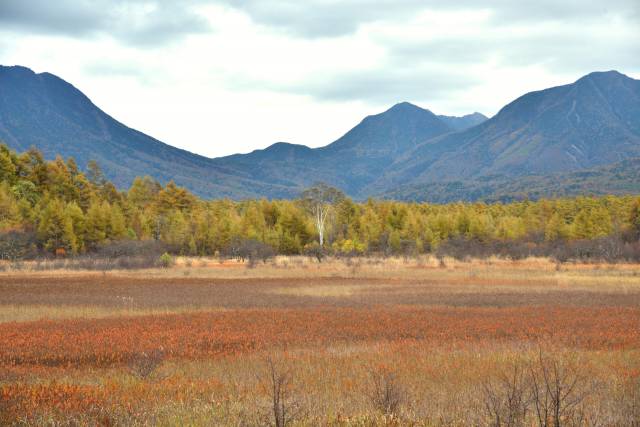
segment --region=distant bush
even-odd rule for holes
[[[324,258],[328,255],[328,251],[324,248],[320,246],[318,242],[314,242],[305,246],[303,250],[303,254],[311,258],[315,258],[318,262],[322,262]]]
[[[614,263],[615,262],[640,262],[640,242],[628,242],[624,240],[619,236],[608,236],[596,239],[571,241],[567,242],[558,242],[550,251],[549,256],[560,262],[572,260],[579,261],[594,261]]]
[[[252,264],[259,260],[265,262],[272,258],[276,255],[276,251],[272,246],[254,239],[233,239],[222,255],[231,258],[236,258],[242,261],[248,261]]]
[[[157,257],[164,253],[169,251],[170,248],[166,244],[156,240],[118,240],[105,243],[100,245],[96,248],[95,255],[99,257],[109,258],[132,257],[139,257],[144,256]]]
[[[594,239],[568,240],[545,241],[540,239],[531,239],[482,241],[475,239],[466,239],[462,237],[453,238],[442,243],[437,249],[436,254],[439,258],[446,256],[461,260],[476,258],[482,259],[494,256],[515,259],[521,259],[532,256],[543,257],[549,257],[559,262],[577,261],[588,262],[640,262],[640,241],[629,241],[622,235],[613,235]]]
[[[158,265],[163,268],[168,268],[174,265],[174,258],[169,253],[165,252],[159,257],[158,261]]]
[[[356,256],[365,254],[366,246],[365,244],[350,239],[339,241],[333,243],[332,248],[338,255],[345,256]]]
[[[35,233],[22,231],[13,230],[6,232],[0,233],[0,259],[7,260],[27,259],[34,257],[37,253]]]

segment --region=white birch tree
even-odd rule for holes
[[[314,224],[318,234],[319,244],[323,248],[325,237],[325,232],[328,219],[335,205],[341,201],[346,196],[339,190],[322,183],[318,183],[303,192],[301,197],[303,202],[313,217]]]

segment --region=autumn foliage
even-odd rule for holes
[[[574,308],[524,307],[507,309],[469,308],[413,309],[409,308],[345,309],[323,308],[299,310],[249,310],[231,313],[211,313],[89,320],[43,321],[0,325],[0,340],[5,344],[0,351],[0,362],[5,366],[19,366],[23,365],[75,367],[80,366],[108,367],[126,364],[133,355],[163,347],[168,358],[209,358],[232,356],[253,351],[294,346],[319,346],[344,342],[364,342],[417,340],[438,346],[444,344],[450,346],[467,343],[552,340],[566,345],[589,349],[634,348],[640,346],[640,310],[628,308]]]
[[[123,241],[159,241],[172,253],[188,255],[221,255],[238,256],[243,246],[269,248],[265,253],[321,255],[322,251],[348,255],[371,253],[412,255],[437,252],[447,242],[454,240],[465,242],[474,247],[480,245],[496,253],[504,253],[510,256],[551,255],[558,245],[615,237],[616,248],[600,248],[612,242],[600,242],[586,249],[596,258],[614,255],[613,259],[635,259],[639,257],[638,234],[638,200],[632,196],[524,201],[505,204],[461,203],[438,205],[369,200],[365,203],[357,203],[347,198],[333,198],[323,211],[321,240],[318,231],[318,218],[305,200],[249,200],[238,202],[227,200],[202,200],[172,182],[162,184],[149,177],[136,178],[128,190],[122,191],[106,180],[96,162],[91,162],[84,173],[73,159],[46,161],[35,148],[19,155],[0,144],[0,258],[9,259],[57,254],[74,255],[92,253],[107,245]],[[572,251],[571,256],[584,255],[585,247]]]

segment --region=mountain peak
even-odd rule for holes
[[[600,71],[592,72],[582,77],[575,82],[578,84],[589,81],[600,82],[611,82],[623,80],[633,80],[626,75],[615,70],[610,70],[608,71]]]
[[[404,101],[406,102],[401,102],[394,105],[383,113],[381,114],[390,113],[399,113],[420,112],[427,112],[431,113],[431,111],[423,108],[411,103]]]
[[[34,71],[27,67],[19,65],[12,65],[8,66],[4,65],[0,65],[0,70],[13,71],[25,72],[29,72],[35,75]]]
[[[311,148],[307,146],[299,144],[295,144],[286,142],[275,142],[263,150],[267,151],[266,150],[274,152],[281,152],[287,150],[303,150],[301,151],[311,150]],[[260,151],[259,149],[255,151]]]
[[[262,150],[215,159],[209,159],[174,148],[125,126],[101,110],[71,84],[50,73],[37,73],[23,66],[0,66],[0,138],[13,148],[22,151],[33,145],[42,150],[46,158],[74,156],[81,167],[90,159],[98,160],[106,175],[119,187],[127,187],[136,175],[150,175],[162,182],[172,179],[203,196],[226,197],[289,197],[298,193],[299,188],[319,180],[341,188],[349,195],[365,197],[398,185],[487,177],[499,174],[510,177],[533,174],[539,175],[594,167],[632,157],[640,157],[640,82],[613,70],[590,73],[574,83],[529,93],[515,100],[490,119],[477,112],[459,117],[441,116],[408,102],[400,102],[377,114],[368,116],[334,143],[318,149],[290,143],[278,142]]]
[[[29,68],[22,66],[17,65],[9,66],[0,65],[0,74],[1,74],[10,79],[15,78],[30,78],[37,75],[34,71]]]
[[[588,74],[583,77],[583,78],[604,76],[613,77],[629,77],[616,70],[609,70],[607,71],[595,71]]]
[[[615,71],[589,73],[574,83],[527,93],[502,108],[498,114],[481,126],[473,127],[465,131],[445,136],[430,144],[424,144],[403,158],[406,162],[401,179],[431,181],[474,178],[497,175],[515,176],[563,172],[595,167],[627,158],[640,156],[640,82]]]

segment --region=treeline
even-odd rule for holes
[[[171,253],[189,255],[237,254],[241,251],[286,254],[362,254],[369,253],[406,255],[447,251],[464,257],[465,247],[477,253],[496,252],[511,256],[543,253],[559,248],[589,247],[588,241],[601,246],[616,243],[615,253],[627,258],[637,256],[640,231],[640,198],[633,196],[581,197],[552,200],[526,201],[506,204],[454,203],[443,205],[370,200],[359,204],[346,197],[333,198],[327,209],[323,248],[318,244],[319,228],[313,211],[306,200],[203,200],[171,182],[163,186],[150,177],[137,178],[127,191],[120,191],[106,179],[95,162],[90,162],[85,173],[81,171],[73,159],[45,161],[41,153],[35,149],[19,154],[0,144],[0,257],[15,258],[49,254],[70,255],[91,253],[109,244],[120,244],[124,241],[160,241]]]

